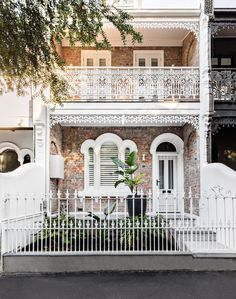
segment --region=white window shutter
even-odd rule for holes
[[[89,148],[89,163],[88,167],[89,171],[89,186],[94,186],[94,168],[95,170],[94,161],[94,150],[93,148]]]
[[[113,162],[111,158],[114,157],[118,158],[118,149],[116,145],[112,142],[106,142],[101,146],[100,155],[100,185],[103,186],[114,186],[114,184],[117,180],[118,179],[118,175],[114,173],[118,169],[116,165]]]
[[[129,148],[125,148],[125,161],[126,161],[130,153],[130,149]]]

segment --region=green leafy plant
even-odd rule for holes
[[[74,55],[76,55],[76,43],[80,42],[82,46],[94,46],[98,49],[106,48],[112,48],[103,24],[110,21],[118,31],[124,44],[129,36],[133,43],[142,42],[142,35],[134,29],[130,22],[133,18],[127,12],[117,8],[104,0],[100,1],[94,0],[35,0],[33,1],[11,0],[0,1],[0,70],[1,74],[0,87],[0,94],[6,91],[13,90],[17,90],[20,94],[25,92],[32,88],[33,96],[39,96],[46,102],[60,103],[68,98],[69,94],[69,83],[59,70],[64,70],[65,62],[60,54],[60,48],[63,40],[67,40],[74,51]],[[48,89],[50,89],[50,95],[48,95]]]
[[[138,250],[136,249],[143,250],[150,249],[151,244],[154,245],[154,243],[149,241],[156,239],[155,238],[160,240],[155,243],[159,243],[159,248],[164,249],[161,247],[166,246],[166,238],[168,238],[165,232],[164,226],[165,224],[165,220],[163,216],[159,215],[155,217],[150,217],[146,215],[142,216],[141,215],[133,217],[129,217],[122,219],[119,223],[120,227],[125,227],[126,229],[121,231],[119,237],[119,241],[122,248],[133,249]]]
[[[124,162],[117,158],[111,158],[113,162],[118,168],[118,169],[115,173],[122,177],[122,178],[116,181],[114,186],[116,187],[121,184],[124,184],[129,187],[130,191],[133,193],[137,193],[138,188],[141,184],[145,182],[144,178],[145,174],[143,173],[139,173],[139,174],[135,176],[135,172],[138,170],[139,166],[137,162],[137,153],[134,151],[129,154],[128,158]]]
[[[103,210],[103,214],[105,215],[105,219],[103,220],[107,220],[107,217],[113,213],[116,207],[116,202],[113,202],[113,203],[109,205],[105,208]],[[101,219],[100,217],[95,214],[91,212],[88,212],[88,216],[91,217],[97,221],[100,221]]]

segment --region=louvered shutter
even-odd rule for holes
[[[94,150],[93,148],[89,148],[89,162],[88,166],[89,170],[89,186],[94,186]]]
[[[118,158],[118,149],[116,145],[112,142],[106,142],[101,146],[100,155],[100,182],[101,186],[114,186],[114,184],[118,178],[118,175],[114,173],[118,168],[117,167],[112,161],[111,158],[114,157]]]
[[[130,149],[129,148],[125,148],[125,161],[126,161],[130,153]]]
[[[129,148],[125,148],[125,161],[126,161],[130,153],[130,149]],[[128,167],[129,166],[126,166],[126,170]]]

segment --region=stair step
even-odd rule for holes
[[[200,230],[195,230],[194,228],[192,229],[184,230],[184,231],[176,229],[173,230],[172,235],[174,237],[177,239],[177,238],[181,238],[186,241],[191,241],[189,240],[201,242],[205,241],[208,242],[216,241],[216,234],[214,231],[204,230],[198,231]]]

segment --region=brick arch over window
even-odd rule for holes
[[[114,174],[116,167],[112,162],[110,157],[117,157],[122,160],[124,160],[128,153],[128,152],[137,151],[137,147],[135,143],[131,140],[122,140],[118,135],[111,133],[106,133],[101,135],[95,140],[89,139],[84,142],[81,147],[81,152],[84,156],[84,192],[90,194],[94,193],[98,195],[103,192],[103,195],[107,195],[111,194],[115,192],[114,183],[117,180],[118,176]]]

